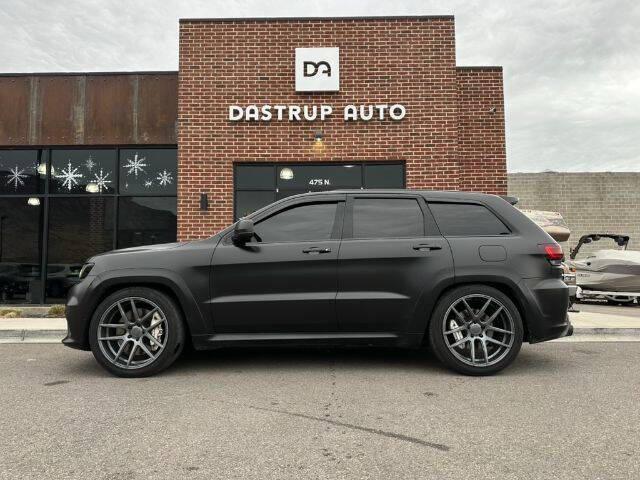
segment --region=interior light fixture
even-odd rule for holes
[[[99,190],[99,186],[96,183],[92,182],[91,182],[86,185],[86,191],[89,193],[98,193],[100,189]]]
[[[40,204],[41,203],[39,198],[37,197],[31,197],[27,199],[27,204],[31,206],[39,206]]]
[[[287,167],[281,169],[279,174],[279,178],[283,180],[289,180],[293,179],[294,175],[294,173],[292,169]]]

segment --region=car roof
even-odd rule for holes
[[[496,195],[476,192],[448,191],[425,190],[403,189],[339,189],[317,192],[312,192],[296,195],[294,197],[315,196],[337,194],[404,194],[408,193],[413,194],[418,194],[429,199],[458,200],[486,200],[490,198],[503,198]]]

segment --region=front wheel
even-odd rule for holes
[[[166,295],[153,289],[140,287],[130,287],[114,293],[101,302],[94,313],[90,326],[89,339],[92,352],[97,361],[112,374],[123,377],[140,377],[153,375],[163,370],[173,363],[182,351],[185,336],[182,315],[173,300]]]
[[[450,368],[461,373],[469,375],[489,375],[497,372],[508,366],[516,357],[521,347],[523,339],[523,327],[521,317],[513,302],[503,293],[495,288],[483,285],[471,285],[456,288],[444,295],[435,307],[429,326],[429,339],[431,347],[438,359]]]

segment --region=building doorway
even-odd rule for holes
[[[289,196],[303,193],[341,189],[382,189],[405,188],[405,166],[403,162],[353,162],[349,163],[280,163],[274,164],[252,163],[239,163],[234,165],[234,219],[241,218],[273,202]]]

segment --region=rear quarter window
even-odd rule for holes
[[[476,204],[454,203],[430,203],[429,206],[441,231],[444,236],[482,236],[505,235],[511,232],[504,223],[492,212],[487,208],[481,205]]]

